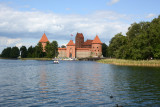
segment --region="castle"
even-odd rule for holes
[[[95,40],[86,40],[84,43],[84,37],[82,33],[77,33],[75,39],[75,44],[72,39],[71,41],[70,39],[69,43],[68,43],[66,48],[58,48],[58,53],[59,53],[58,57],[63,57],[74,58],[78,58],[93,57],[101,57],[102,55],[102,43],[97,35],[96,36],[94,39]]]
[[[102,55],[102,43],[98,36],[96,34],[96,38],[95,36],[94,40],[86,40],[84,43],[84,37],[82,33],[77,33],[75,38],[75,42],[74,44],[73,40],[70,40],[67,45],[66,48],[58,48],[58,57],[62,57],[62,58],[66,57],[71,58],[78,58],[93,57],[101,57]],[[49,41],[45,33],[44,33],[40,41],[38,42],[42,43],[43,48],[43,52],[45,52],[46,41],[47,42]]]

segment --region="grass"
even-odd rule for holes
[[[118,65],[135,66],[155,66],[156,68],[156,66],[159,67],[160,67],[160,60],[131,60],[117,59],[103,59],[96,61],[99,63],[111,64]]]
[[[19,58],[22,60],[52,60],[52,58]]]

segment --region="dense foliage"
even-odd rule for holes
[[[20,51],[18,48],[19,47],[12,47],[14,48],[8,47],[6,48],[2,51],[1,56],[1,57],[6,58],[18,58],[21,54],[21,58],[44,58],[44,57],[48,58],[52,58],[58,56],[58,45],[57,41],[53,41],[52,43],[47,42],[46,46],[45,47],[45,51],[44,53],[42,45],[43,44],[39,43],[34,47],[30,46],[27,50],[26,46],[24,46],[20,47]]]
[[[108,47],[104,42],[102,45],[102,53],[103,57],[108,57]]]
[[[46,47],[45,45],[46,56],[49,58],[57,57],[58,55],[58,45],[57,41],[53,41],[52,43],[47,42]]]
[[[1,56],[1,57],[6,58],[15,58],[19,57],[20,53],[20,52],[19,48],[15,46],[16,47],[11,47],[13,48],[9,47],[6,48],[2,51]]]
[[[148,59],[152,59],[152,58],[156,59],[160,59],[160,15],[159,17],[154,19],[150,22],[146,22],[134,23],[128,28],[128,33],[127,31],[126,36],[122,35],[122,33],[119,33],[112,38],[109,45],[108,52],[110,57],[118,58],[123,59],[132,59],[137,60],[141,59],[143,60]]]

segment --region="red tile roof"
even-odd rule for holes
[[[73,40],[70,40],[68,44],[66,45],[69,46],[75,46],[75,43],[74,45]]]
[[[99,44],[103,44],[102,43],[97,35],[96,36],[92,42],[92,43],[96,44],[95,43]]]
[[[40,41],[38,42],[45,42],[49,41],[45,33],[44,33]]]
[[[66,48],[58,48],[58,50],[66,50]]]
[[[91,45],[93,40],[86,40],[86,43],[85,41],[83,45]]]

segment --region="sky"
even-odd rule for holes
[[[33,47],[38,43],[42,36],[44,31],[51,43],[54,39],[58,42],[59,46],[64,45],[68,43],[70,39],[75,40],[76,33],[83,33],[85,40],[89,39],[93,39],[97,35],[99,36],[100,40],[108,45],[110,40],[116,34],[122,32],[123,35],[126,35],[128,28],[132,23],[136,22],[138,23],[142,21],[151,21],[155,18],[159,16],[160,10],[159,3],[160,5],[160,0],[0,0],[0,54],[4,48],[9,47],[17,46],[18,47],[24,46],[28,47],[32,45]],[[72,38],[71,33],[73,36]]]

